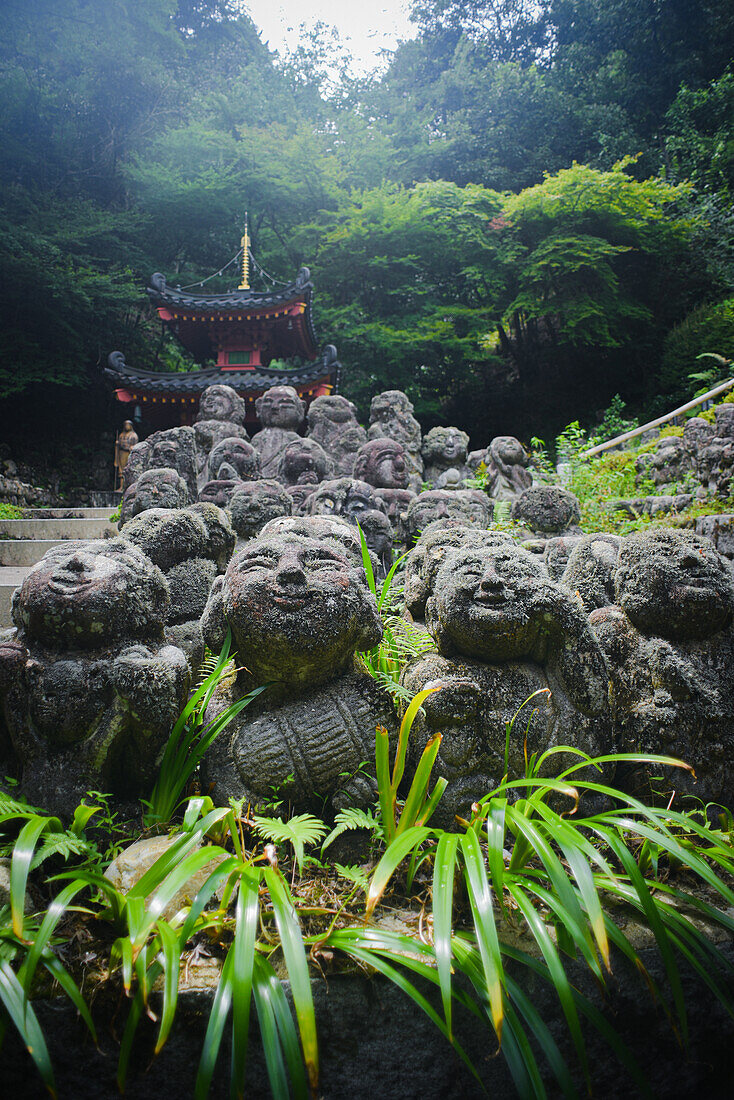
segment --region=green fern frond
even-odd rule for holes
[[[257,833],[265,839],[275,843],[289,843],[293,848],[300,874],[303,862],[305,845],[315,845],[324,837],[327,831],[327,827],[323,821],[308,813],[292,816],[288,821],[284,821],[280,818],[269,818],[254,814],[252,818]]]
[[[80,837],[68,832],[62,833],[48,833],[44,838],[44,842],[34,856],[31,865],[31,870],[36,868],[47,859],[58,854],[66,860],[73,855],[87,855],[94,851],[87,842]]]
[[[366,893],[369,886],[369,875],[364,869],[357,865],[343,865],[335,862],[334,867],[339,876],[355,884]]]
[[[372,832],[377,836],[382,836],[382,828],[378,818],[371,811],[356,807],[350,807],[338,812],[335,817],[335,825],[322,845],[322,854],[337,837],[350,830],[366,829]]]

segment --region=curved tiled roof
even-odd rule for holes
[[[257,308],[280,305],[297,300],[306,300],[309,305],[312,297],[313,287],[308,268],[302,268],[293,282],[277,290],[257,291],[250,289],[211,294],[193,294],[169,285],[161,273],[153,273],[147,293],[153,303],[157,306],[169,305],[173,307],[194,310],[200,309],[205,311],[214,309]]]
[[[320,358],[301,367],[288,370],[259,367],[253,370],[223,370],[218,367],[183,373],[178,373],[142,370],[129,366],[120,352],[112,352],[104,369],[104,374],[118,386],[129,388],[141,393],[152,392],[159,394],[198,394],[210,385],[225,384],[240,392],[262,392],[272,386],[279,385],[302,386],[338,374],[340,365],[330,349]]]

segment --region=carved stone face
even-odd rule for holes
[[[529,461],[529,457],[523,446],[517,438],[509,436],[498,436],[492,440],[489,448],[491,456],[494,460],[506,466],[516,465],[526,467]]]
[[[446,556],[453,548],[473,548],[506,544],[514,546],[511,536],[498,532],[481,530],[467,525],[463,520],[449,519],[428,526],[406,558],[404,593],[406,607],[415,618],[424,618],[426,602],[432,591],[436,575]]]
[[[512,514],[513,519],[525,524],[533,531],[543,534],[560,534],[579,522],[580,512],[578,499],[571,493],[556,486],[535,486],[525,490],[513,505]]]
[[[291,514],[292,508],[291,498],[280,483],[270,479],[263,479],[241,484],[231,498],[229,508],[232,525],[240,539],[254,538],[266,522],[277,517]]]
[[[166,468],[146,470],[134,484],[132,515],[136,515],[151,508],[173,509],[186,507],[188,499],[186,484],[174,469]]]
[[[519,659],[528,655],[535,643],[546,609],[539,599],[547,584],[547,576],[541,563],[518,547],[508,545],[485,549],[459,549],[448,552],[435,578],[434,594],[428,601],[426,612],[429,629],[440,627],[439,648],[443,637],[460,653],[490,661]]]
[[[304,402],[300,399],[296,390],[289,386],[275,386],[267,390],[256,402],[256,411],[263,428],[276,428],[296,430],[300,427],[304,419]]]
[[[355,418],[355,406],[344,397],[337,395],[330,395],[316,398],[309,407],[307,417],[310,432],[318,424],[328,422],[332,424],[341,425],[353,422]]]
[[[385,391],[375,396],[371,401],[370,414],[370,423],[385,422],[398,414],[413,416],[414,408],[406,394],[401,391],[396,390],[392,391]]]
[[[471,490],[434,490],[419,494],[408,508],[405,525],[411,543],[431,522],[442,519],[457,519],[478,527],[486,527],[489,517],[489,503],[484,495]]]
[[[289,443],[283,453],[280,463],[280,475],[286,485],[316,485],[328,474],[330,466],[329,458],[319,443],[312,439],[302,438]]]
[[[49,550],[41,561],[31,569],[14,597],[13,618],[17,628],[54,647],[97,648],[116,640],[157,634],[162,627],[168,602],[168,590],[162,574],[143,553],[124,539],[64,543]]]
[[[437,427],[430,430],[424,440],[422,452],[426,465],[446,468],[465,464],[467,459],[469,438],[466,433],[455,427]]]
[[[150,460],[149,464],[150,468],[176,468],[179,460],[179,448],[176,442],[172,439],[167,439],[163,438],[155,442],[151,451]]]
[[[217,444],[210,453],[208,468],[211,480],[230,480],[237,479],[245,481],[256,480],[260,475],[260,461],[259,456],[251,444],[242,439],[235,437],[228,437]]]
[[[392,489],[407,489],[410,475],[403,446],[394,440],[385,437],[365,443],[357,454],[354,467],[354,477],[362,480],[376,487]]]
[[[245,417],[245,404],[233,388],[225,385],[217,384],[209,387],[204,390],[200,399],[197,420],[202,421],[208,420],[229,421],[243,425]]]
[[[216,505],[220,508],[228,508],[233,496],[243,485],[248,484],[239,478],[227,478],[229,479],[214,480],[205,484],[199,493],[199,501]]]
[[[322,483],[308,499],[306,506],[309,515],[332,515],[343,516],[355,524],[363,513],[370,510],[383,511],[382,505],[373,487],[365,482],[351,478],[340,478]]]
[[[716,634],[730,622],[734,608],[734,589],[728,567],[708,539],[682,530],[659,529],[632,535],[625,539],[620,548],[614,583],[617,601],[639,631],[676,640],[703,639]]]
[[[236,640],[239,656],[256,678],[283,680],[291,684],[321,681],[348,665],[356,649],[371,648],[382,634],[378,615],[362,573],[336,544],[292,532],[260,537],[235,556],[226,573],[222,593],[223,612]]]

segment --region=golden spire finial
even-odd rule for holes
[[[249,257],[250,245],[248,229],[248,217],[246,212],[245,217],[245,224],[244,233],[241,239],[242,252],[242,280],[238,289],[242,290],[246,290],[250,289],[249,276]]]

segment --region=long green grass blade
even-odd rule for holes
[[[44,952],[41,962],[74,1005],[88,1029],[96,1045],[97,1043],[97,1035],[95,1026],[88,1007],[81,993],[73,979],[60,961],[49,949]]]
[[[441,689],[440,685],[424,689],[416,694],[409,705],[402,720],[399,733],[398,742],[391,783],[393,790],[397,791],[403,776],[409,737],[412,726],[418,711],[428,696]]]
[[[397,837],[407,828],[416,824],[424,806],[431,774],[440,746],[442,738],[441,733],[436,733],[428,742],[423,752],[414,774],[396,830]]]
[[[373,873],[366,901],[366,915],[368,920],[379,902],[395,870],[411,851],[424,842],[431,832],[428,828],[416,826],[408,829],[389,844]]]
[[[205,867],[216,857],[228,858],[226,850],[217,846],[206,846],[196,851],[189,853],[176,868],[172,870],[147,904],[144,917],[141,921],[134,938],[135,946],[140,947],[156,922],[174,897],[194,875]]]
[[[535,1040],[542,1051],[560,1086],[564,1097],[574,1100],[579,1094],[569,1068],[550,1030],[531,1000],[516,981],[515,982],[508,974],[506,978],[508,995],[518,1012],[525,1020]]]
[[[281,1033],[276,1022],[275,987],[277,980],[264,960],[256,957],[253,978],[253,991],[257,1013],[261,1040],[266,1063],[271,1093],[273,1100],[289,1100],[288,1074],[281,1041]]]
[[[483,855],[476,834],[471,830],[461,835],[460,840],[464,862],[466,884],[473,916],[474,926],[484,971],[492,1021],[499,1042],[501,1043],[504,1010],[503,983],[503,967],[487,873]]]
[[[233,998],[231,1096],[239,1098],[244,1096],[246,1060],[248,1041],[252,980],[255,957],[256,934],[259,916],[259,877],[255,871],[244,869],[240,877],[236,908],[235,938],[231,949],[233,956],[232,985]]]
[[[47,1047],[42,1030],[32,1006],[26,1002],[24,991],[10,965],[6,960],[0,960],[0,999],[26,1047],[51,1096],[56,1097],[54,1074]]]
[[[277,1040],[280,1060],[285,1054],[285,1065],[289,1074],[292,1088],[296,1100],[308,1100],[308,1096],[315,1097],[314,1092],[309,1090],[298,1034],[284,990],[283,984],[277,977],[271,965],[265,959],[258,955],[255,960],[255,971],[260,991],[267,990],[268,1003],[277,1031]]]
[[[158,959],[163,971],[163,999],[159,1031],[154,1053],[158,1054],[167,1040],[175,1015],[178,997],[180,966],[180,946],[178,937],[168,922],[162,919],[157,921],[157,930],[161,948]]]
[[[23,964],[19,976],[26,993],[26,998],[29,994],[36,968],[48,944],[59,921],[67,911],[74,897],[83,890],[87,888],[87,882],[72,881],[54,898],[45,915],[38,931],[34,938],[32,946]]]
[[[233,950],[230,948],[223,965],[210,1013],[197,1075],[194,1092],[195,1100],[207,1100],[224,1030],[232,1001]]]
[[[266,867],[263,872],[269,889],[292,993],[311,1093],[315,1095],[318,1087],[319,1063],[315,1015],[308,965],[302,932],[290,893],[282,875],[271,867]]]
[[[435,854],[433,876],[433,932],[437,971],[439,979],[445,1021],[448,1034],[452,1037],[452,999],[451,995],[452,945],[451,939],[452,927],[454,879],[456,867],[459,838],[455,834],[441,833]]]
[[[20,939],[24,939],[24,915],[27,879],[38,839],[42,833],[52,825],[55,831],[63,831],[59,819],[46,816],[33,816],[22,828],[13,848],[10,876],[10,901],[13,932]]]
[[[388,843],[394,839],[396,827],[395,816],[395,792],[392,786],[390,775],[389,750],[389,737],[388,732],[383,726],[378,726],[376,730],[375,753],[380,811],[385,836]]]

